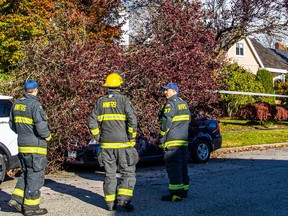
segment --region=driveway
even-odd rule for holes
[[[185,215],[190,216],[259,216],[286,216],[288,212],[288,148],[271,149],[239,152],[224,154],[219,153],[216,158],[212,158],[207,164],[189,164],[189,173],[191,180],[189,196],[181,202],[173,203],[168,203],[160,201],[161,195],[166,194],[167,192],[168,183],[164,165],[161,164],[142,166],[137,169],[137,183],[134,194],[133,203],[135,207],[135,211],[130,213],[122,212],[109,212],[105,210],[105,204],[103,200],[102,182],[103,178],[103,172],[92,170],[86,170],[75,172],[65,172],[54,175],[47,175],[45,185],[42,189],[41,206],[47,208],[49,212],[47,215],[54,216],[70,215],[73,216],[107,216],[111,215],[150,216],[158,215],[165,216]],[[20,214],[15,212],[6,206],[6,205],[17,179],[12,179],[2,183],[0,193],[0,216],[8,215],[15,216]]]

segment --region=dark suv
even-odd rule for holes
[[[209,160],[211,152],[217,149],[221,148],[222,142],[222,137],[220,133],[220,130],[218,121],[213,119],[207,118],[198,118],[191,121],[189,129],[189,145],[190,157],[193,162],[200,163],[205,163]],[[94,141],[90,141],[88,145],[84,147],[75,147],[75,149],[67,152],[66,159],[66,163],[70,164],[85,165],[98,165],[97,154],[101,149],[100,145]],[[140,161],[141,162],[163,159],[163,149],[159,148],[158,145],[154,144],[142,134],[137,138],[135,147],[139,153]]]

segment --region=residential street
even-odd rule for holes
[[[286,216],[288,212],[288,148],[278,148],[274,149],[261,150],[224,154],[219,154],[217,158],[212,158],[208,164],[189,164],[189,173],[191,180],[189,197],[180,202],[174,203],[169,203],[160,201],[161,195],[166,194],[168,185],[168,179],[166,175],[165,168],[163,164],[156,165],[142,166],[137,169],[137,182],[133,202],[136,210],[130,214],[122,211],[109,212],[105,210],[102,188],[103,172],[90,170],[89,171],[62,173],[55,175],[47,175],[45,185],[42,189],[41,206],[47,208],[49,212],[47,216],[59,216],[66,215],[79,216],[134,215],[141,216],[147,215],[152,216],[161,215],[176,216],[174,215],[202,216]],[[0,215],[7,216],[22,215],[5,206],[6,205],[17,179],[13,179],[2,183],[0,193]]]

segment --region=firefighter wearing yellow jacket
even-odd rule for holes
[[[160,132],[160,145],[164,150],[164,157],[166,166],[166,170],[168,174],[169,180],[169,194],[162,196],[162,201],[180,201],[187,196],[189,188],[189,184],[188,167],[187,169],[189,152],[188,149],[188,130],[190,119],[190,112],[188,106],[188,104],[177,95],[178,91],[178,86],[174,83],[169,83],[165,86],[161,86],[165,91],[165,95],[167,99],[166,103],[163,107],[160,113],[160,119],[161,123]]]
[[[136,135],[137,125],[136,112],[128,98],[120,93],[120,87],[123,82],[123,77],[118,73],[114,72],[107,76],[105,83],[103,86],[108,88],[108,93],[97,100],[93,110],[89,116],[88,123],[89,128],[96,141],[98,141],[102,149],[98,155],[99,166],[104,166],[105,172],[105,176],[103,188],[104,190],[104,196],[107,206],[107,210],[111,211],[115,210],[117,206],[122,207],[131,212],[134,208],[130,202],[133,195],[133,192],[136,181],[136,164],[138,161],[138,151],[134,148]],[[121,179],[117,190],[117,180],[116,175],[117,167],[121,175]]]
[[[29,80],[24,83],[25,96],[19,99],[13,104],[10,115],[9,124],[11,128],[18,136],[18,144],[19,152],[18,156],[21,164],[22,172],[18,180],[8,205],[23,213],[27,216],[34,215],[42,215],[48,212],[45,208],[39,208],[40,200],[40,189],[44,184],[45,168],[47,165],[47,161],[46,157],[47,153],[47,143],[45,142],[51,140],[51,134],[49,130],[45,112],[37,96],[39,87],[37,83],[33,80]]]

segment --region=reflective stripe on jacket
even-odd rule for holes
[[[11,109],[9,123],[10,127],[14,132],[18,134],[18,140],[19,152],[23,153],[42,154],[47,154],[47,144],[45,139],[51,139],[51,134],[48,127],[48,121],[47,123],[46,113],[43,109],[39,100],[36,96],[30,94],[26,94],[23,98],[16,100]]]
[[[136,138],[137,125],[136,112],[134,108],[128,98],[120,93],[116,90],[109,90],[108,94],[98,99],[95,105],[93,110],[89,116],[88,121],[88,126],[91,133],[97,141],[101,144],[102,148],[124,148],[134,146],[136,142],[129,142]]]
[[[165,105],[161,111],[160,118],[161,118],[160,135],[160,142],[164,148],[168,148],[174,146],[188,146],[188,131],[190,120],[191,120],[189,108],[187,103],[176,95],[175,95],[168,99]]]

